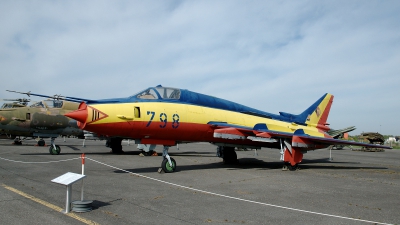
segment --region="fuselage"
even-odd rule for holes
[[[301,129],[314,135],[323,137],[326,135],[315,127],[308,126],[304,124],[295,123],[293,118],[268,113],[226,100],[185,90],[159,87],[151,88],[125,99],[112,99],[85,103],[81,103],[80,110],[66,115],[77,120],[80,128],[102,135],[113,137],[114,136],[134,139],[143,144],[174,145],[178,142],[198,142],[225,143],[240,146],[277,147],[279,143],[254,142],[250,140],[222,140],[214,137],[214,131],[216,127],[234,127],[252,130],[255,125],[261,123],[267,124],[269,130],[292,134],[296,130]]]

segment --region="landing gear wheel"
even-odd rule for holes
[[[59,145],[55,145],[55,148],[52,144],[49,149],[50,154],[52,155],[56,155],[60,154],[61,149]]]
[[[121,146],[122,138],[116,137],[112,138],[110,138],[109,141],[106,142],[106,147],[108,144],[111,149],[112,149],[111,152],[115,154],[122,154],[125,152],[122,149],[122,144]]]
[[[22,145],[22,141],[18,138],[14,139],[14,140],[13,144],[16,145]]]
[[[148,152],[147,152],[143,150],[142,149],[142,154],[145,156],[151,156],[155,153],[153,152],[155,151],[151,150]]]
[[[235,153],[234,147],[223,147],[223,162],[226,164],[234,164],[238,163],[237,156],[236,151]]]
[[[38,146],[45,146],[45,141],[42,139],[41,139],[37,142]]]
[[[289,171],[287,170],[291,171],[295,171],[300,169],[299,168],[298,164],[297,164],[293,166],[289,163],[285,162],[283,167],[282,170],[285,171]]]
[[[176,169],[176,163],[174,159],[172,158],[170,158],[172,165],[172,167],[169,163],[167,158],[165,158],[162,162],[161,166],[165,173],[171,173],[175,171]]]
[[[342,150],[344,147],[344,145],[335,145],[334,147],[338,150]]]

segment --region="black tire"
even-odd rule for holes
[[[294,171],[299,170],[298,164],[297,164],[293,166],[288,162],[284,164],[286,165],[288,170],[290,171]]]
[[[165,173],[171,173],[175,171],[176,169],[176,161],[172,158],[170,158],[172,165],[172,167],[170,166],[167,158],[165,158],[162,162],[161,166]]]
[[[225,164],[234,164],[238,163],[237,156],[236,152],[234,147],[223,147],[223,160]]]
[[[150,152],[144,152],[146,151],[142,150],[142,154],[145,156],[150,156],[155,152],[152,150],[148,151]]]
[[[38,144],[38,146],[45,146],[45,141],[42,139],[41,139],[37,142]]]
[[[342,150],[344,147],[344,145],[335,145],[335,148],[338,150]]]
[[[109,144],[111,149],[112,149],[112,153],[117,154],[122,154],[125,152],[122,149],[122,144],[121,146],[122,138],[116,137],[113,138],[110,138]]]
[[[50,154],[52,155],[56,155],[60,154],[61,149],[59,145],[55,145],[55,149],[53,145],[51,145],[49,149]]]

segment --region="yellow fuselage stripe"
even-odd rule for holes
[[[133,118],[132,122],[150,122],[152,114],[146,112],[155,112],[154,115],[153,122],[160,122],[160,114],[165,113],[168,119],[168,122],[173,122],[173,115],[175,114],[179,115],[179,123],[191,123],[204,125],[211,121],[218,122],[226,122],[229,124],[253,128],[256,124],[261,123],[267,124],[268,129],[272,131],[292,133],[298,129],[303,129],[305,133],[315,136],[323,137],[324,135],[318,131],[319,130],[312,126],[306,126],[260,117],[237,112],[200,106],[185,104],[158,102],[139,102],[135,103],[101,104],[93,104],[92,107],[108,115],[106,118],[96,121],[90,124],[116,123],[126,121],[116,116],[121,115]],[[134,118],[134,108],[139,106],[141,113],[141,118]],[[88,118],[88,121],[92,121],[92,118]]]

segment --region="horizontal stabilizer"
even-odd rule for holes
[[[356,129],[356,127],[354,126],[350,126],[352,127],[349,127],[337,130],[331,129],[328,131],[327,132],[328,134],[334,138],[339,138],[345,133],[351,132],[352,131]]]
[[[334,144],[348,145],[361,146],[373,148],[377,148],[392,149],[391,147],[381,145],[369,144],[351,141],[335,139],[331,138],[327,138],[311,136],[301,136],[300,138],[307,141],[311,141],[315,143],[323,144],[328,145],[336,145]]]

